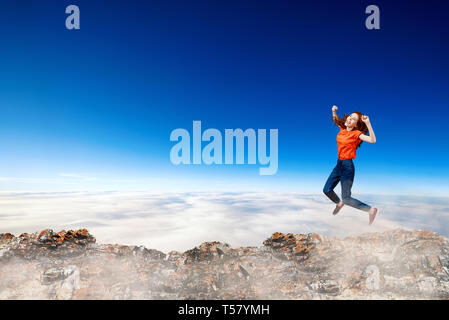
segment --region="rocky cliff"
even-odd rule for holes
[[[396,230],[380,233],[372,233],[342,239],[330,238],[316,234],[289,234],[275,233],[258,247],[246,247],[232,248],[224,242],[206,242],[186,252],[173,251],[166,253],[140,246],[128,246],[96,243],[95,238],[86,230],[54,232],[48,229],[37,233],[14,236],[8,233],[0,234],[0,299],[449,299],[449,240],[432,232],[418,230],[412,231]]]

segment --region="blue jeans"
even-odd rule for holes
[[[371,208],[370,206],[358,200],[351,197],[351,190],[354,179],[355,171],[354,165],[352,159],[344,160],[338,159],[337,165],[334,168],[327,180],[325,185],[323,189],[324,194],[331,199],[334,203],[338,204],[340,200],[336,193],[333,190],[339,182],[341,182],[342,198],[343,203],[352,207],[368,212]]]

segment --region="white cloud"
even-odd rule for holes
[[[449,200],[445,198],[390,197],[369,195],[356,197],[379,208],[379,213],[373,226],[368,226],[368,214],[349,207],[343,208],[337,216],[332,216],[333,204],[323,194],[307,195],[295,193],[227,192],[200,192],[190,193],[163,192],[24,192],[8,193],[3,191],[0,195],[0,232],[11,232],[17,235],[23,232],[33,232],[46,228],[50,228],[56,231],[63,229],[87,228],[96,237],[98,242],[143,245],[166,252],[173,250],[184,251],[204,242],[216,240],[229,243],[233,247],[253,245],[258,246],[274,232],[308,233],[313,232],[329,236],[343,237],[368,232],[383,231],[396,228],[408,228],[427,229],[448,236],[449,224]]]
[[[59,176],[64,177],[79,179],[85,181],[94,181],[99,179],[95,177],[92,177],[84,175],[69,173],[60,173]]]

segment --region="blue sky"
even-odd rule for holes
[[[449,50],[448,3],[443,1],[295,1],[61,1],[2,1],[0,9],[0,147],[0,190],[45,190],[242,189],[290,190],[314,193],[320,192],[337,159],[336,135],[338,131],[330,119],[332,104],[338,105],[340,114],[360,111],[369,115],[378,141],[374,146],[364,143],[357,153],[355,193],[394,193],[444,195],[449,191],[449,150],[446,132],[449,113]],[[201,120],[204,129],[275,128],[279,130],[279,169],[275,176],[259,176],[259,165],[205,166],[174,166],[169,160],[171,130],[186,127],[191,133],[193,120]],[[81,30],[65,30],[65,6],[77,3],[81,12]],[[370,4],[378,4],[381,16],[381,29],[368,31],[365,27],[365,7]]]

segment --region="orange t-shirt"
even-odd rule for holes
[[[338,158],[341,160],[350,159],[356,159],[356,149],[358,145],[359,145],[361,141],[359,137],[362,132],[358,130],[354,129],[348,132],[345,128],[340,127],[340,131],[337,135]]]

